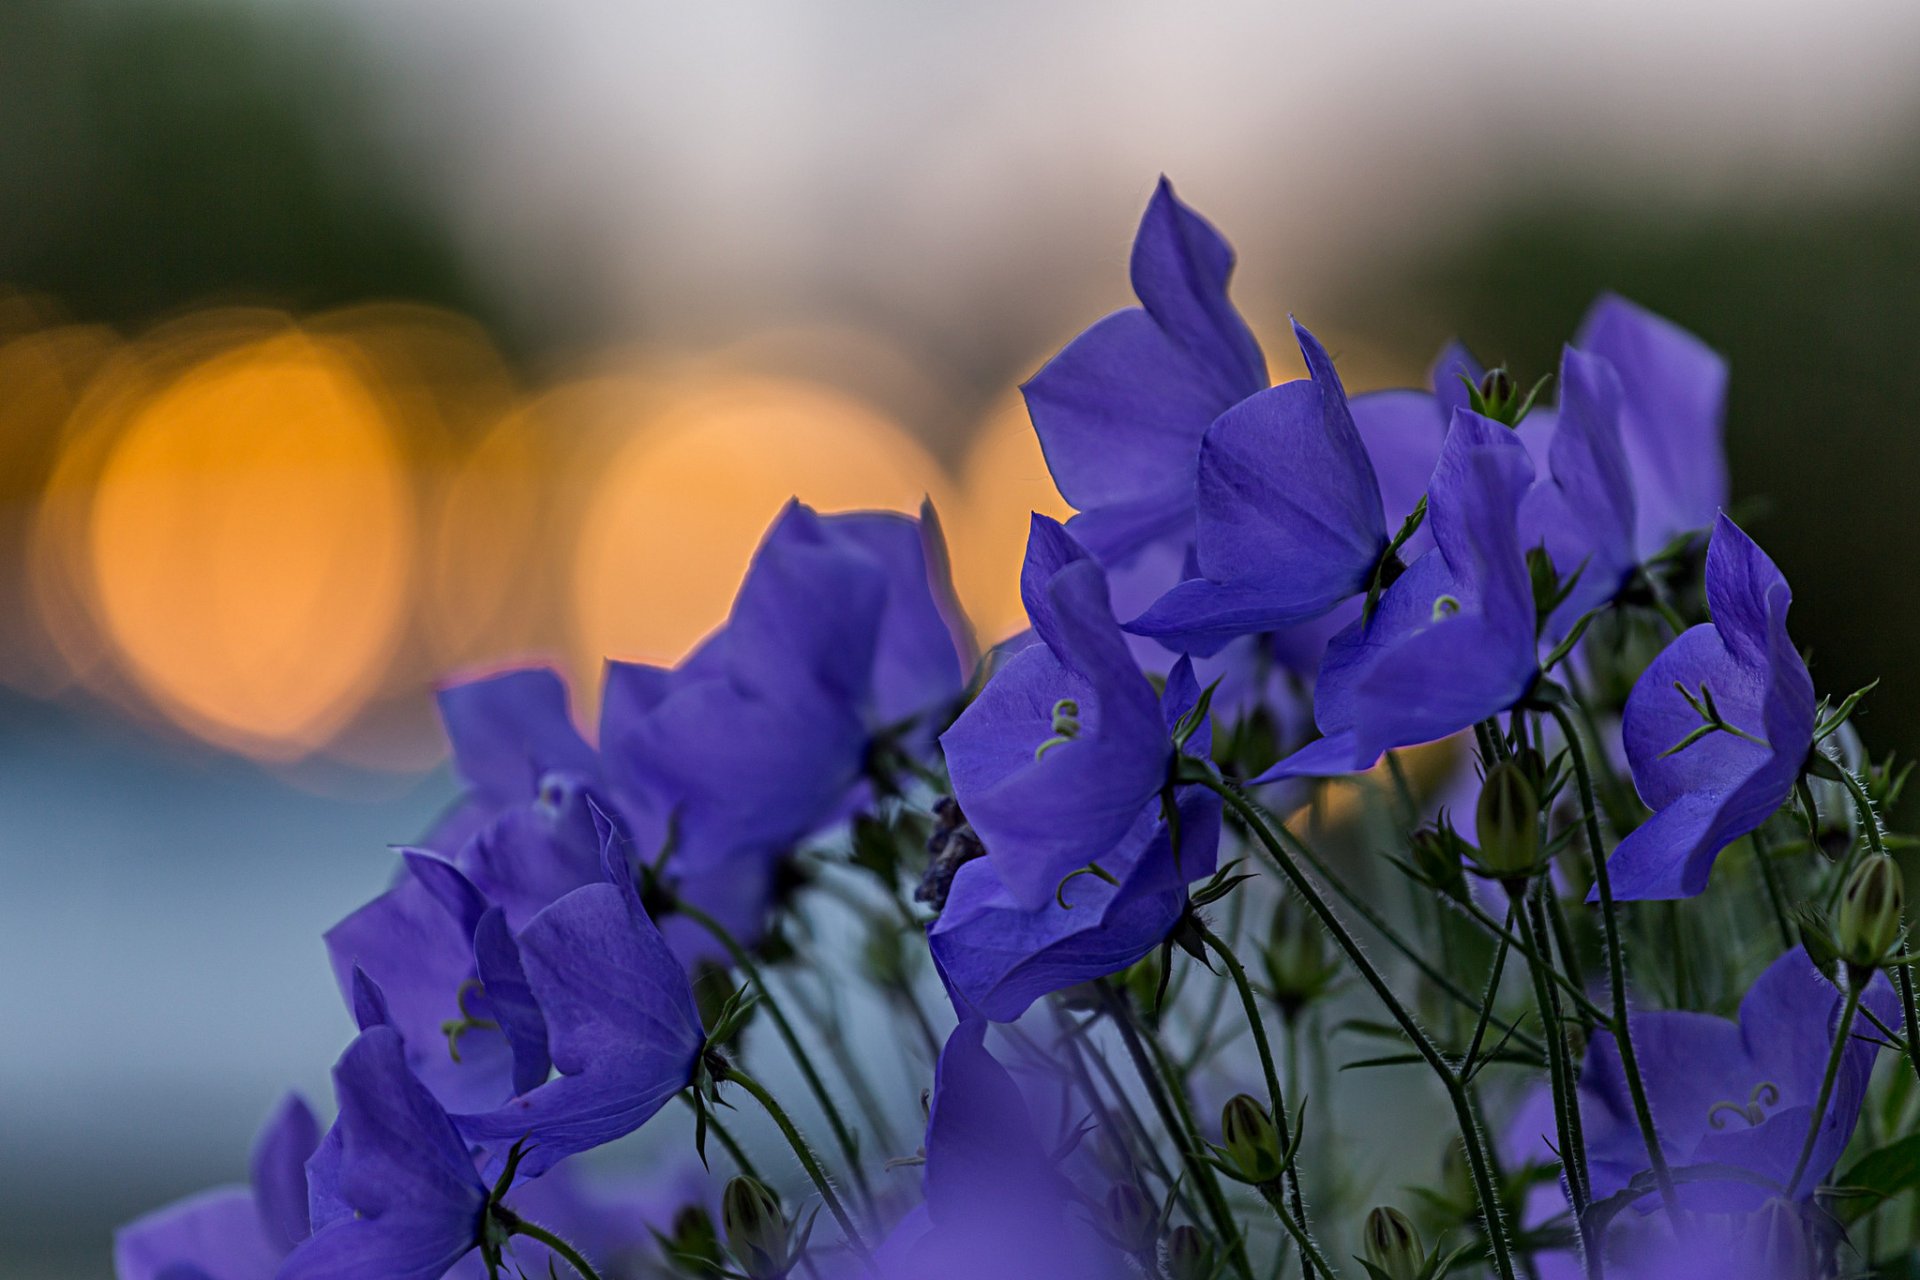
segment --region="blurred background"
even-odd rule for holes
[[[1547,372],[1594,292],[1619,289],[1701,333],[1733,362],[1729,444],[1741,510],[1797,586],[1794,628],[1827,691],[1885,676],[1863,727],[1878,748],[1920,749],[1920,675],[1905,660],[1920,612],[1912,499],[1920,454],[1920,9],[1905,1],[1805,7],[1745,0],[1546,6],[1513,1],[913,6],[870,0],[706,7],[622,0],[0,0],[0,974],[0,1272],[104,1277],[115,1222],[239,1171],[256,1121],[289,1084],[326,1098],[326,1069],[347,1034],[318,935],[385,881],[389,843],[414,836],[453,794],[430,704],[436,680],[532,657],[558,663],[589,707],[603,655],[671,661],[720,619],[758,533],[790,492],[825,508],[938,505],[965,601],[987,639],[1018,626],[1016,573],[1029,508],[1061,513],[1014,388],[1070,335],[1129,298],[1124,265],[1135,219],[1162,170],[1240,249],[1235,295],[1289,377],[1288,311],[1329,338],[1353,387],[1415,382],[1450,335],[1528,377]]]

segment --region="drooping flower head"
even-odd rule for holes
[[[941,913],[927,931],[933,958],[957,1005],[995,1021],[1015,1021],[1038,997],[1126,969],[1163,942],[1186,909],[1188,883],[1214,873],[1221,828],[1221,798],[1204,787],[1177,788],[1178,821],[1168,823],[1160,795],[1146,801],[1119,842],[1093,859],[1105,875],[1080,875],[1037,908],[1024,907],[1007,888],[991,860],[979,857],[958,867]],[[1201,695],[1188,660],[1175,665],[1160,703],[1168,735],[1194,709]],[[1203,717],[1188,740],[1186,751],[1204,759],[1211,739],[1211,724]]]
[[[1716,521],[1707,556],[1706,587],[1712,622],[1689,628],[1661,653],[1636,683],[1625,710],[1622,733],[1636,789],[1655,814],[1621,841],[1608,862],[1615,896],[1624,900],[1689,897],[1704,891],[1714,859],[1726,845],[1759,827],[1786,802],[1812,747],[1817,703],[1808,669],[1786,631],[1792,592],[1778,568],[1739,527],[1723,514]],[[1725,728],[1713,729],[1707,716],[1717,716]]]
[[[988,859],[1014,904],[1033,910],[1052,900],[1062,879],[1115,850],[1166,786],[1174,748],[1152,684],[1134,663],[1111,609],[1102,568],[1056,521],[1034,515],[1021,588],[1038,641],[1013,655],[941,738],[956,799],[984,845]]]
[[[204,1276],[211,1280],[271,1280],[282,1258],[310,1233],[304,1164],[320,1141],[317,1122],[303,1098],[289,1094],[273,1111],[255,1140],[250,1165],[250,1185],[213,1189],[141,1218],[116,1232],[114,1252],[117,1280],[164,1280],[168,1277]]]

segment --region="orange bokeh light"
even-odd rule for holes
[[[289,329],[218,353],[188,368],[133,410],[101,467],[88,524],[94,602],[106,633],[142,689],[171,717],[216,742],[277,759],[307,754],[354,714],[383,677],[402,628],[413,543],[413,509],[393,423],[345,345]]]
[[[595,671],[602,656],[667,663],[678,659],[724,619],[751,555],[765,529],[791,495],[823,510],[884,509],[913,512],[927,494],[942,511],[950,509],[944,476],[932,456],[894,424],[856,399],[807,381],[734,374],[709,384],[713,389],[671,397],[610,461],[588,501],[574,562],[574,611],[578,644],[586,671]]]

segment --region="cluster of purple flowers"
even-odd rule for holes
[[[1824,705],[1786,628],[1791,595],[1781,571],[1726,513],[1722,360],[1680,328],[1616,297],[1598,302],[1563,353],[1551,395],[1450,346],[1424,388],[1349,396],[1323,343],[1294,324],[1308,377],[1270,387],[1264,353],[1227,295],[1233,252],[1163,181],[1142,220],[1130,267],[1139,303],[1087,329],[1023,387],[1070,522],[1034,516],[1020,585],[1031,628],[977,661],[933,513],[821,515],[795,503],[767,531],[725,625],[673,670],[610,661],[593,740],[575,726],[559,676],[533,668],[449,687],[440,704],[464,798],[398,865],[390,888],[326,934],[337,983],[359,1032],[337,1063],[332,1127],[289,1098],[259,1138],[249,1187],[207,1193],[125,1227],[117,1247],[121,1280],[238,1280],[512,1274],[955,1277],[1253,1277],[1266,1248],[1311,1275],[1340,1273],[1346,1252],[1319,1243],[1340,1216],[1328,1115],[1305,1112],[1296,1060],[1323,1003],[1369,1000],[1447,1094],[1471,1185],[1426,1196],[1427,1232],[1454,1230],[1461,1247],[1428,1251],[1412,1219],[1383,1207],[1354,1236],[1368,1274],[1399,1280],[1457,1272],[1814,1277],[1844,1270],[1855,1211],[1830,1182],[1869,1107],[1878,1048],[1916,1058],[1899,877],[1878,814],[1904,776],[1849,755],[1856,698]],[[873,932],[865,967],[932,1071],[921,1149],[863,1152],[785,1011],[786,970],[828,969],[832,939],[808,927],[819,898],[847,899]],[[574,1158],[633,1133],[683,1095],[700,1141],[743,1094],[767,1108],[834,1223],[787,1211],[727,1136],[737,1176],[722,1191],[697,1167],[636,1186],[595,1183]],[[1376,866],[1419,890],[1406,920],[1370,901],[1277,814],[1346,774],[1394,845]],[[743,1062],[773,1024],[836,1139],[817,1150]],[[943,1048],[910,960],[921,941],[952,1012]],[[1250,909],[1271,913],[1254,980],[1238,957]],[[1347,920],[1357,915],[1412,971],[1377,966]],[[1732,931],[1679,913],[1714,882]],[[918,1191],[867,1176],[887,1156],[922,1166]],[[1223,1003],[1244,1010],[1248,1045],[1215,1030]],[[1476,814],[1470,842],[1437,798]],[[1215,1128],[1195,1100],[1229,1094]],[[1348,970],[1371,995],[1335,993]]]

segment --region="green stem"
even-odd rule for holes
[[[1560,898],[1550,879],[1543,893],[1554,942],[1560,952],[1561,966],[1565,972],[1565,986],[1576,998],[1575,1003],[1580,1012],[1584,1031],[1590,1036],[1597,1022],[1606,1017],[1587,997],[1584,976],[1569,926],[1561,906]]]
[[[1168,1064],[1150,1054],[1123,997],[1104,981],[1101,985],[1107,1010],[1133,1062],[1136,1071],[1192,1179],[1197,1183],[1223,1246],[1242,1280],[1252,1280],[1251,1266],[1215,1172],[1202,1153],[1197,1127],[1178,1081],[1162,1081]]]
[[[709,1111],[706,1122],[707,1127],[718,1139],[741,1174],[763,1182],[752,1162],[731,1132]],[[682,1091],[680,1099],[697,1112],[701,1105],[692,1091]]]
[[[562,1258],[585,1280],[601,1280],[599,1274],[575,1248],[553,1232],[520,1218],[497,1206],[493,1211],[500,1219],[511,1235],[523,1236],[537,1241]]]
[[[1271,861],[1317,917],[1446,1089],[1458,1122],[1481,1207],[1489,1247],[1502,1280],[1514,1280],[1514,1266],[1500,1201],[1491,1182],[1484,1138],[1461,1079],[1393,991],[1316,886],[1299,867],[1288,846],[1304,847],[1282,823],[1276,829],[1285,835],[1286,844],[1245,797],[1216,777],[1204,783],[1220,794],[1248,826]]]
[[[1613,1010],[1611,1025],[1637,1121],[1663,1203],[1677,1227],[1683,1218],[1669,1164],[1659,1141],[1633,1043],[1626,983],[1626,970],[1604,841],[1600,828],[1593,781],[1580,735],[1558,697],[1548,704],[1567,745],[1579,786],[1601,914]]]
[[[676,900],[675,911],[708,931],[728,953],[734,963],[753,984],[778,1033],[794,1059],[810,1091],[819,1103],[849,1168],[850,1176],[867,1213],[872,1213],[872,1194],[862,1169],[858,1147],[842,1116],[765,978],[749,954],[716,919],[688,903]]]
[[[758,1101],[779,1128],[822,1197],[828,1209],[839,1225],[851,1248],[870,1269],[872,1261],[870,1250],[808,1144],[773,1095],[749,1075],[736,1067],[729,1066],[720,1079],[738,1084]]]
[[[1289,1141],[1292,1130],[1284,1094],[1267,1034],[1254,993],[1243,966],[1229,945],[1195,916],[1194,923],[1203,941],[1217,953],[1227,967],[1236,988],[1256,1046],[1269,1096],[1270,1112],[1283,1141]],[[1298,1153],[1289,1153],[1292,1214],[1281,1213],[1282,1221],[1296,1237],[1307,1263],[1303,1268],[1304,1280],[1312,1280],[1314,1266],[1329,1277],[1335,1274],[1308,1234],[1298,1166],[1292,1158]],[[1278,1209],[1278,1188],[1270,1201]]]
[[[1822,1082],[1810,1119],[1808,1130],[1787,1186],[1787,1195],[1790,1200],[1795,1196],[1798,1186],[1815,1149],[1845,1050],[1851,1037],[1852,1025],[1858,1009],[1863,982],[1850,981]]]
[[[1920,1010],[1917,1006],[1910,966],[1902,965],[1896,969],[1897,984],[1903,1005],[1906,1056],[1916,1076],[1916,1080],[1920,1082]]]
[[[1523,936],[1540,955],[1531,965],[1536,1001],[1548,1044],[1550,1076],[1562,1160],[1577,1227],[1582,1224],[1591,1195],[1575,1072],[1567,1053],[1556,989],[1544,973],[1551,965],[1545,941],[1544,912],[1537,896],[1523,890],[1518,917]],[[1583,1252],[1591,1252],[1591,1244],[1583,1239]]]
[[[1502,929],[1489,976],[1481,1010],[1460,1067],[1462,1074],[1470,1077],[1476,1070],[1476,1061],[1485,1036],[1493,1006],[1496,1001],[1507,958],[1511,950],[1509,935]],[[1510,903],[1508,918],[1510,923],[1513,918],[1513,909]]]
[[[1401,955],[1453,1001],[1477,1014],[1483,1008],[1478,997],[1463,988],[1404,939],[1366,900],[1356,893],[1308,846],[1286,831],[1300,855],[1344,903],[1372,927],[1390,947]],[[1544,1047],[1525,1031],[1496,1018],[1495,1025],[1514,1043],[1544,1055]],[[1253,829],[1268,816],[1250,801],[1236,795],[1237,803],[1229,801],[1244,824]],[[1275,819],[1281,830],[1288,830]]]
[[[1463,903],[1455,903],[1459,910],[1496,940],[1515,949],[1531,964],[1539,963],[1539,953],[1522,938],[1517,936],[1470,899]],[[1546,968],[1555,984],[1561,988],[1589,1020],[1605,1025],[1610,1023],[1610,1016],[1597,1006],[1585,992],[1568,977],[1549,964]],[[1544,1056],[1544,1045],[1532,1045],[1535,1049]]]
[[[1304,1225],[1296,1219],[1297,1207],[1291,1212],[1284,1200],[1280,1184],[1276,1181],[1256,1188],[1301,1251],[1303,1258],[1311,1257],[1318,1262],[1324,1275],[1333,1280],[1337,1275],[1325,1261]],[[1314,1273],[1309,1265],[1303,1265],[1302,1274],[1309,1280]]]

